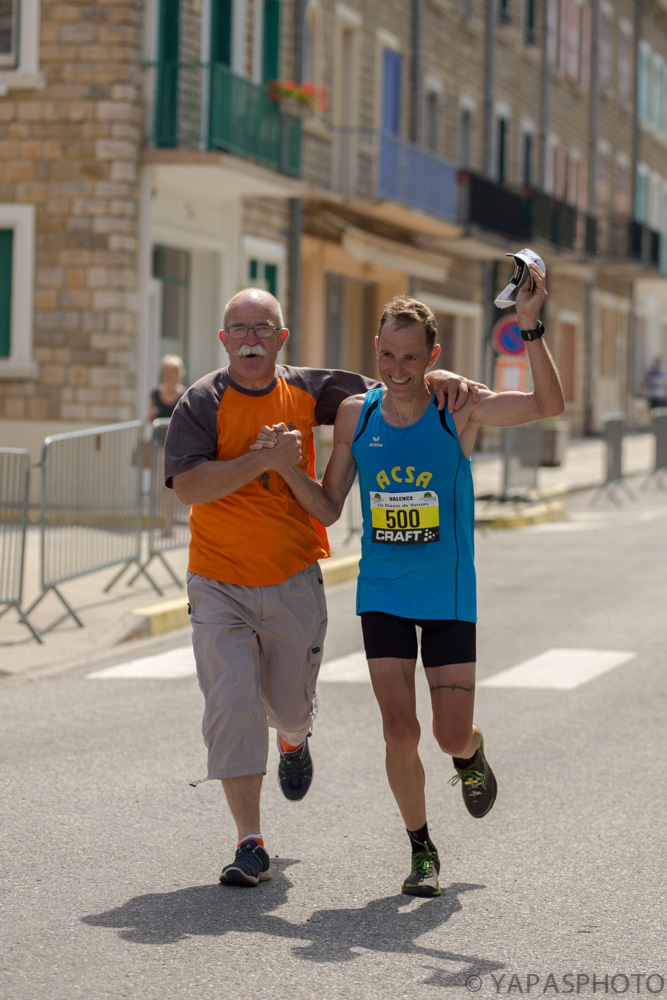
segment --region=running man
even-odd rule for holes
[[[440,355],[435,318],[427,306],[411,298],[395,297],[384,310],[376,339],[378,366],[384,386],[344,400],[335,421],[333,451],[321,484],[308,478],[296,465],[279,471],[303,507],[325,526],[337,521],[358,470],[363,512],[363,534],[357,600],[373,689],[381,710],[389,784],[401,812],[412,848],[412,865],[401,891],[415,896],[438,896],[440,860],[427,826],[424,770],[418,751],[420,732],[416,706],[417,625],[422,629],[421,655],[430,688],[434,735],[442,751],[452,756],[455,773],[450,783],[461,782],[464,803],[472,817],[486,816],[494,804],[498,784],[485,757],[483,735],[473,720],[476,660],[476,587],[474,563],[474,498],[470,459],[477,431],[482,426],[510,427],[562,413],[564,402],[558,374],[543,337],[544,328],[537,318],[547,294],[544,271],[531,262],[532,283],[526,282],[517,294],[516,309],[533,376],[533,392],[481,392],[477,405],[470,399],[454,414],[438,410],[425,376]],[[286,426],[264,427],[255,447],[280,447]]]

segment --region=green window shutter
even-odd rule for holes
[[[258,261],[252,258],[249,262],[249,279],[254,282],[258,281],[257,280],[258,274]]]
[[[155,116],[155,137],[156,145],[162,147],[175,147],[177,143],[177,136],[179,76],[178,60],[179,56],[179,34],[180,0],[161,0],[159,11],[158,34],[158,71]]]
[[[0,230],[0,358],[9,358],[11,349],[11,308],[12,274],[13,230]]]
[[[231,65],[232,10],[232,0],[213,0],[211,8],[211,46],[210,57],[212,63],[221,63],[227,66]]]
[[[277,297],[277,266],[272,264],[265,264],[265,283],[268,291],[275,297]]]
[[[280,0],[264,0],[264,29],[263,52],[263,83],[280,77],[280,36],[281,4]]]

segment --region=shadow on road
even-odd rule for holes
[[[469,974],[484,975],[501,968],[501,964],[469,955],[420,945],[416,940],[443,925],[462,908],[459,896],[466,892],[485,888],[481,885],[456,883],[444,888],[441,897],[418,902],[403,893],[371,901],[363,907],[315,910],[304,923],[293,923],[273,913],[287,901],[288,891],[293,884],[286,874],[286,869],[297,862],[289,859],[271,859],[272,880],[252,890],[220,885],[197,886],[167,893],[138,896],[107,912],[83,917],[82,922],[91,926],[118,929],[123,940],[138,944],[169,944],[196,935],[220,936],[229,932],[256,933],[292,940],[294,957],[319,963],[352,961],[363,951],[398,954],[454,963],[456,970],[446,971],[439,966],[427,966],[434,973],[425,983],[441,986],[461,985]]]

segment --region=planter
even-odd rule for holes
[[[569,423],[564,420],[550,422],[543,422],[542,427],[542,455],[541,466],[556,467],[561,465],[564,461],[569,434]]]
[[[291,117],[303,119],[312,115],[313,111],[311,107],[293,98],[285,97],[279,101],[279,106],[282,113]]]

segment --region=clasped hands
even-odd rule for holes
[[[283,421],[272,426],[263,425],[255,442],[250,447],[249,451],[259,451],[263,449],[272,449],[270,468],[275,470],[286,469],[299,464],[302,459],[302,435],[298,429],[290,430]]]

